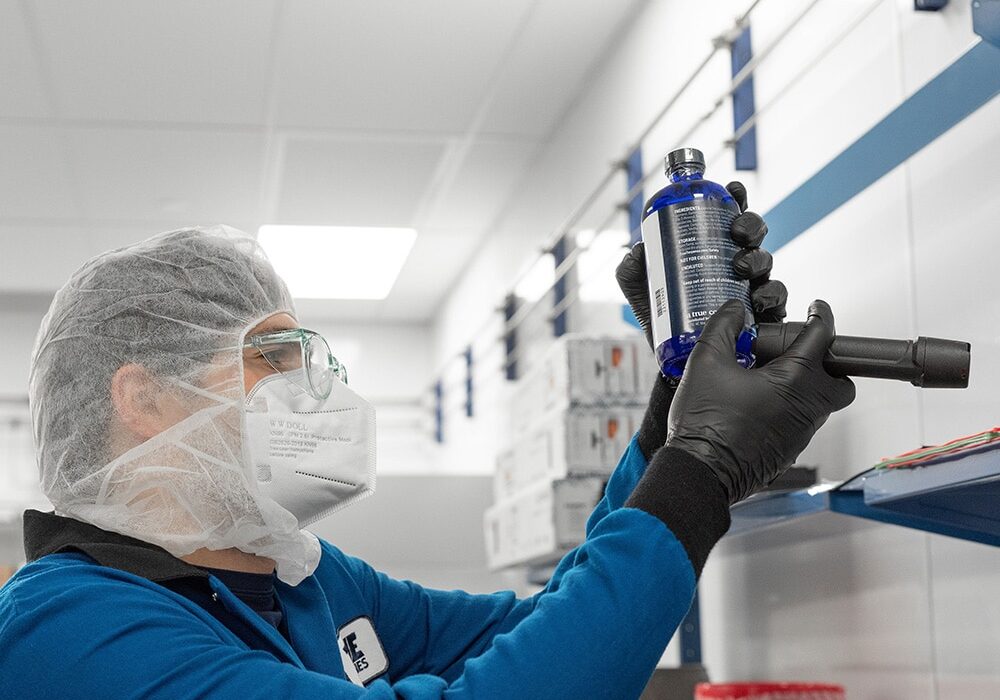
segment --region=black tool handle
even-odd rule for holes
[[[837,335],[824,360],[824,368],[833,376],[853,376],[905,380],[919,387],[934,388],[966,388],[968,384],[970,361],[970,344],[965,342],[925,337],[920,337],[915,340],[897,340]],[[758,365],[763,365],[784,353],[792,343],[805,324],[794,322],[782,324],[758,324],[754,350]]]

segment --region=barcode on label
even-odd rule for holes
[[[654,295],[655,299],[656,316],[660,317],[666,314],[665,292],[665,288],[657,288]]]

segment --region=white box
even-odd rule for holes
[[[515,497],[495,503],[484,514],[484,527],[488,565],[493,570],[514,565],[528,565],[554,561],[585,539],[587,520],[603,494],[604,480],[599,478],[578,478],[537,483],[521,491]]]
[[[535,368],[519,381],[512,398],[512,435],[516,439],[534,431],[545,416],[562,408],[576,406],[645,405],[656,371],[655,361],[642,336],[619,338],[566,335],[558,339]]]
[[[499,454],[496,460],[496,466],[494,474],[494,499],[499,500],[513,493],[517,487],[518,477],[516,472],[517,464],[513,448],[505,450]]]
[[[536,429],[520,440],[513,448],[502,453],[497,460],[494,485],[496,499],[508,498],[531,483],[569,477],[588,476],[609,477],[632,437],[639,430],[645,407],[570,408],[550,415]]]

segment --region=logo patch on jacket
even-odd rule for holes
[[[363,686],[388,671],[388,659],[371,621],[366,615],[353,619],[338,630],[338,642],[344,668],[347,678],[357,685]]]

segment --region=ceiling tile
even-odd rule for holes
[[[113,220],[185,221],[190,224],[256,221],[260,205],[260,182],[265,137],[247,134],[141,130],[74,129],[69,132],[74,165],[81,175],[80,185],[88,219]]]
[[[0,248],[5,252],[0,258],[0,293],[52,293],[63,285],[72,273],[89,260],[103,253],[139,242],[161,232],[184,227],[188,222],[169,221],[146,224],[101,224],[82,221],[74,224],[34,224],[30,222],[14,225],[0,223]]]
[[[362,300],[333,300],[305,299],[295,301],[297,319],[304,326],[313,328],[318,325],[317,321],[330,319],[358,321],[373,321],[382,320],[378,314],[384,305],[384,301]]]
[[[580,90],[590,71],[612,41],[623,21],[633,17],[637,0],[617,2],[578,2],[574,0],[547,0],[539,2],[528,26],[519,39],[516,50],[504,69],[491,110],[483,128],[485,132],[512,133],[540,136],[546,135]]]
[[[209,3],[192,0],[75,0],[71,2],[41,0],[31,3],[56,92],[60,118],[121,119],[192,122],[261,123],[264,117],[270,35],[275,3],[268,1],[219,0]]]
[[[35,58],[35,53],[21,13],[19,3],[3,2],[0,6],[0,87],[0,117],[39,117],[47,114],[43,85]]]
[[[449,188],[438,201],[427,222],[429,226],[440,228],[462,228],[468,234],[481,232],[491,225],[523,175],[539,144],[533,141],[486,142],[481,140],[472,146]]]
[[[392,0],[368,0],[364,2],[326,2],[317,0],[288,3],[278,49],[277,122],[281,125],[301,125],[356,129],[384,129],[455,132],[467,129],[509,42],[531,0],[510,0],[500,3],[469,2],[465,0],[438,0],[431,2],[400,2]]]
[[[426,321],[431,317],[511,194],[533,155],[539,135],[546,134],[586,80],[586,72],[636,2],[571,4],[568,0],[513,0],[503,3],[432,0],[415,4],[378,0],[352,3],[299,0],[285,4],[278,25],[272,24],[276,2],[112,0],[34,0],[23,5],[40,34],[44,67],[51,74],[58,113],[46,116],[37,68],[25,60],[33,53],[15,3],[0,3],[0,117],[172,122],[158,129],[153,124],[75,125],[71,129],[0,127],[0,150],[6,159],[0,180],[0,242],[20,241],[23,249],[2,261],[0,291],[53,290],[86,258],[164,230],[197,223],[228,222],[254,233],[264,194],[275,195],[273,222],[357,225],[413,225],[418,212],[422,218],[418,240],[389,297],[382,302],[302,301],[303,314],[371,321]],[[472,126],[475,113],[492,88],[498,89],[486,122],[445,190],[423,201],[445,162],[445,148]],[[285,146],[273,173],[276,192],[260,192],[266,140],[263,129],[273,47],[278,140]],[[526,134],[508,138],[490,132]]]
[[[0,225],[0,245],[5,252],[0,258],[0,292],[53,292],[64,284],[72,273],[97,252],[92,249],[91,241],[85,230],[72,226]]]
[[[25,127],[0,126],[0,152],[2,159],[0,170],[0,219],[32,217],[49,218],[64,218],[76,216],[75,195],[58,132],[49,129]]]
[[[93,222],[82,222],[80,228],[87,232],[86,236],[88,243],[85,259],[113,250],[138,243],[158,234],[192,226],[191,220],[169,220],[127,223]],[[254,224],[237,222],[230,220],[229,225],[252,236],[256,229]]]
[[[442,155],[444,147],[442,143],[289,139],[281,179],[281,190],[274,223],[293,223],[337,225],[408,226],[413,225],[413,215]]]
[[[449,290],[476,249],[480,238],[461,231],[446,232],[429,229],[421,233],[386,302],[384,314],[415,321],[429,320],[435,315],[442,299]]]

